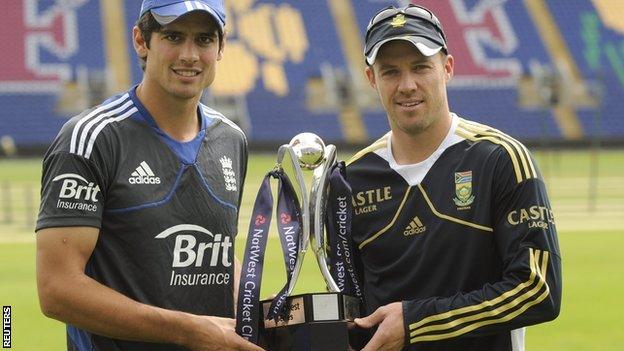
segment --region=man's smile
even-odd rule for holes
[[[424,101],[422,100],[407,100],[403,101],[398,101],[395,103],[402,107],[407,108],[411,108],[421,104]]]
[[[172,68],[172,71],[176,74],[183,77],[194,77],[200,74],[201,72],[200,70],[194,69],[178,69]]]

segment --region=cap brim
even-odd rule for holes
[[[164,26],[169,24],[181,16],[182,16],[194,11],[204,11],[210,14],[215,20],[222,31],[224,26],[224,22],[214,10],[208,6],[199,2],[190,2],[186,1],[179,3],[173,4],[156,8],[150,10],[153,16],[158,23]]]
[[[386,43],[390,41],[397,40],[404,40],[409,42],[413,44],[419,51],[423,55],[428,57],[436,54],[442,50],[444,47],[426,38],[419,36],[401,35],[403,36],[397,36],[385,39],[375,44],[370,53],[366,56],[366,60],[369,65],[373,65],[376,59],[376,57],[381,47]]]

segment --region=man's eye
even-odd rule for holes
[[[211,44],[214,40],[214,38],[210,36],[201,36],[198,38],[198,42],[203,45],[206,45]]]
[[[396,75],[398,71],[394,69],[389,69],[391,70],[384,70],[382,73],[382,75],[387,76],[391,76]]]
[[[165,35],[164,39],[171,41],[178,41],[180,40],[180,36],[178,34],[174,34],[173,33]]]

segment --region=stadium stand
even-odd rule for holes
[[[449,39],[449,51],[456,56],[456,72],[450,91],[451,108],[462,115],[496,127],[522,140],[579,141],[598,135],[608,139],[624,140],[624,120],[618,112],[624,110],[624,21],[624,2],[616,0],[537,0],[515,1],[459,0],[423,0],[414,2],[430,8],[439,15]],[[314,132],[331,142],[364,144],[382,135],[388,128],[386,120],[363,76],[362,32],[370,15],[382,6],[406,2],[373,0],[281,1],[228,1],[229,40],[214,88],[206,93],[205,100],[245,127],[252,142],[280,144],[302,131]],[[2,0],[4,19],[0,24],[2,54],[0,61],[0,136],[10,136],[19,148],[45,147],[68,117],[139,80],[141,75],[129,38],[130,30],[137,16],[135,0]]]

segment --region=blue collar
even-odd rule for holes
[[[216,121],[215,119],[205,115],[202,108],[198,105],[197,109],[197,113],[200,120],[200,131],[192,140],[185,142],[181,142],[174,139],[160,129],[154,119],[141,102],[136,94],[137,85],[129,90],[129,94],[139,112],[132,117],[137,120],[145,123],[150,126],[157,136],[169,146],[169,147],[178,157],[184,164],[194,164],[206,134],[206,128]]]

